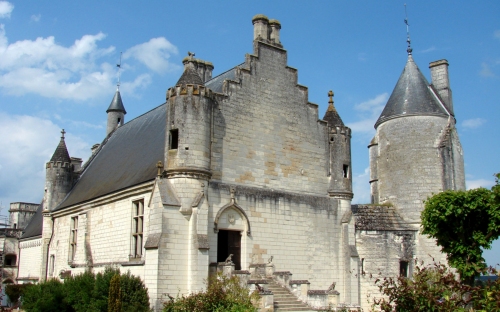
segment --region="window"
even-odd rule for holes
[[[16,266],[16,262],[17,258],[16,255],[6,255],[5,258],[4,262],[5,266]]]
[[[49,276],[53,276],[55,263],[55,255],[51,255],[50,257],[49,266]]]
[[[348,178],[349,169],[349,165],[343,165],[343,176],[344,178]]]
[[[364,267],[364,263],[365,259],[363,257],[361,260],[361,274],[364,275],[365,273]]]
[[[143,230],[144,212],[144,200],[133,201],[133,209],[132,232],[132,249],[131,256],[134,258],[140,258],[142,255]]]
[[[400,276],[404,277],[408,277],[408,261],[400,261]]]
[[[76,217],[71,217],[70,244],[70,250],[69,261],[71,261],[72,262],[75,258],[75,256],[77,248],[77,242],[78,222],[78,216],[74,216]]]
[[[178,129],[173,129],[171,130],[170,131],[170,149],[178,149]]]

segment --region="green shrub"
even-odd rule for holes
[[[163,312],[220,312],[224,311],[235,312],[253,312],[257,310],[251,302],[259,299],[258,293],[256,292],[250,294],[247,288],[241,285],[238,277],[234,276],[230,278],[220,274],[215,277],[208,280],[206,291],[192,294],[175,298],[169,296],[169,300],[164,305]]]
[[[120,276],[119,274],[115,274],[112,278],[110,282],[109,294],[108,299],[108,312],[121,312],[121,305],[120,284]]]
[[[33,284],[8,284],[6,287],[5,292],[7,295],[11,303],[15,305],[18,303],[20,297],[23,296],[24,292],[26,288],[32,285]]]
[[[25,290],[25,294],[22,298],[22,308],[28,312],[49,312],[53,311],[62,312],[108,312],[108,300],[110,292],[111,279],[116,276],[115,280],[119,282],[118,290],[121,301],[121,306],[112,311],[131,312],[146,312],[150,311],[147,289],[141,280],[128,272],[125,274],[120,274],[120,270],[107,267],[103,272],[96,274],[88,272],[66,278],[63,284],[55,279],[29,287]]]
[[[73,311],[65,300],[64,286],[59,280],[50,280],[40,284],[27,287],[22,298],[22,306],[24,310],[31,312],[50,312]]]

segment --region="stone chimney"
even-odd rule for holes
[[[271,42],[279,45],[280,43],[281,45],[280,38],[280,33],[281,25],[279,21],[275,19],[271,19],[270,21],[269,19],[270,33],[270,40]]]
[[[101,144],[97,143],[95,144],[91,147],[91,151],[93,155],[94,154],[100,146],[100,145]]]
[[[268,17],[262,14],[258,14],[253,17],[252,22],[254,26],[254,40],[259,40],[266,41],[269,39],[268,34],[269,30],[268,27],[269,21]]]
[[[431,76],[432,84],[434,88],[437,92],[441,98],[451,114],[454,115],[453,109],[452,94],[450,87],[449,81],[448,68],[449,64],[446,59],[435,61],[430,63],[429,66],[431,72]]]

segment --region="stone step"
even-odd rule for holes
[[[275,312],[285,311],[289,312],[296,311],[314,311],[306,304],[301,301],[296,297],[286,288],[278,284],[272,279],[267,279],[268,283],[266,288],[274,294],[274,304]]]

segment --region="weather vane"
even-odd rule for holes
[[[408,46],[407,50],[409,56],[410,55],[412,54],[411,42],[410,37],[409,27],[408,18],[406,7],[406,3],[404,4],[405,10],[405,19],[404,21],[406,25],[407,35],[407,40]]]
[[[120,61],[118,65],[117,63],[118,70],[118,74],[117,89],[119,89],[120,85],[120,80],[121,68],[122,52],[120,52]]]

